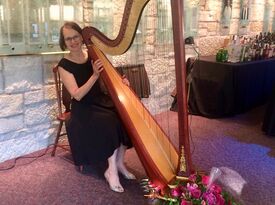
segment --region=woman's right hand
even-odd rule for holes
[[[93,75],[96,75],[94,76],[99,77],[101,72],[102,72],[104,68],[102,63],[100,59],[97,59],[94,63],[92,60],[93,72],[94,72]]]

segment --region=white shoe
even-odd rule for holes
[[[124,192],[124,188],[119,184],[120,185],[111,185],[109,181],[109,176],[108,172],[105,172],[104,175],[105,178],[108,183],[111,190],[115,192],[120,193]]]

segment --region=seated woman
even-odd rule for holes
[[[110,97],[103,92],[100,85],[100,74],[104,68],[100,60],[93,62],[89,59],[87,51],[82,49],[83,43],[83,39],[81,35],[82,30],[79,25],[73,22],[67,22],[60,28],[60,48],[63,50],[67,49],[70,52],[63,57],[58,64],[58,68],[62,81],[72,97],[71,118],[67,125],[67,130],[70,147],[75,165],[80,166],[99,163],[108,160],[108,167],[104,175],[111,189],[116,192],[123,192],[124,190],[119,180],[118,171],[127,179],[135,179],[135,176],[127,170],[124,164],[124,157],[126,149],[132,147],[131,142],[126,133],[122,125],[115,108],[112,103]],[[123,83],[129,85],[128,79],[123,79]]]

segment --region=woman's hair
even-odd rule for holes
[[[67,47],[66,46],[63,32],[63,28],[68,28],[72,29],[76,31],[81,35],[82,34],[82,30],[80,26],[77,23],[73,22],[65,22],[63,26],[60,29],[59,44],[60,47],[62,51],[66,50]]]

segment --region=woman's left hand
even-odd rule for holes
[[[93,71],[95,76],[97,76],[97,78],[98,78],[100,74],[104,69],[102,62],[101,63],[100,59],[97,59],[94,63],[93,59],[91,62],[93,66]]]
[[[129,81],[125,75],[122,76],[122,81],[125,85],[130,86],[130,82]]]

